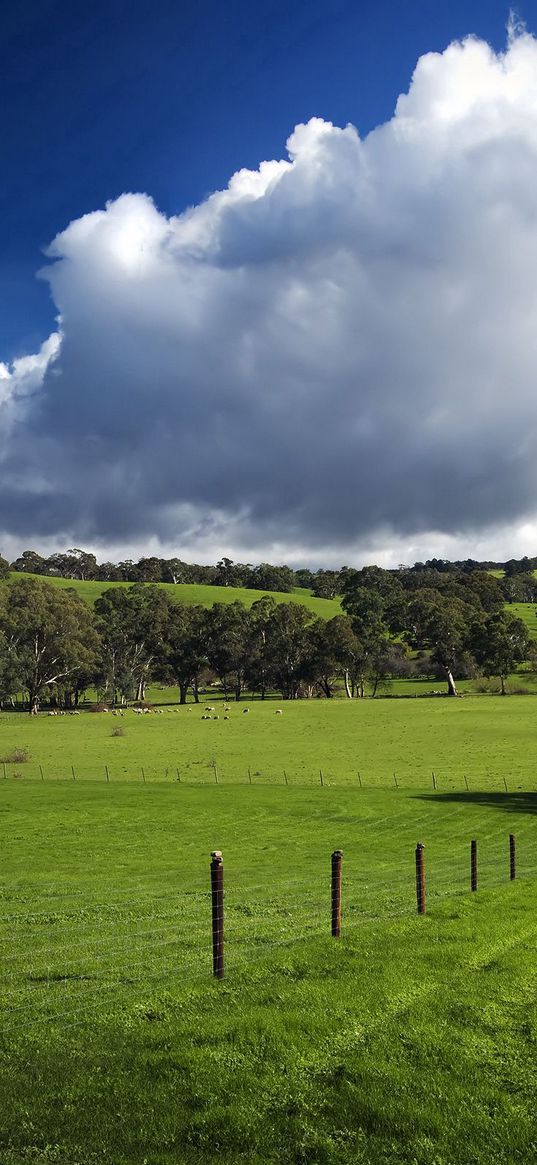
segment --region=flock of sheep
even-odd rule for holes
[[[163,715],[164,709],[160,708],[138,707],[134,707],[130,710],[136,715],[153,714]],[[207,706],[201,717],[202,720],[219,720],[220,716],[216,711],[215,707]],[[79,710],[52,710],[47,713],[50,716],[64,716],[66,715],[77,716],[81,714]],[[126,715],[125,710],[115,709],[110,710],[106,706],[99,710],[106,714],[110,711],[113,716],[118,716],[122,717]],[[230,708],[226,705],[223,710],[224,711],[223,720],[230,720],[229,716]],[[169,708],[165,711],[178,713],[179,708]],[[243,714],[250,713],[250,708],[245,706],[242,710]],[[282,709],[275,709],[275,715],[283,715]],[[187,708],[186,711],[190,712],[192,708]]]

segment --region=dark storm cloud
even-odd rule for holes
[[[473,39],[420,59],[409,93],[399,100],[394,119],[361,141],[352,126],[341,130],[317,119],[296,129],[288,144],[290,161],[263,163],[259,171],[235,174],[228,189],[176,219],[166,220],[145,195],[125,195],[102,210],[74,222],[53,243],[46,275],[60,314],[60,344],[4,373],[0,383],[2,527],[5,532],[27,540],[60,535],[77,542],[142,544],[151,535],[164,544],[203,546],[225,539],[247,549],[277,543],[286,555],[333,547],[352,553],[381,533],[423,538],[431,531],[457,536],[533,517],[537,510],[537,326],[537,41],[525,34],[511,39],[503,57]]]

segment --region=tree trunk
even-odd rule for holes
[[[505,686],[505,680],[503,675],[500,675],[501,689],[501,695],[504,696],[506,695]]]
[[[180,705],[185,705],[187,701],[188,682],[179,681],[179,701]]]
[[[237,678],[235,686],[235,701],[238,702],[240,701],[242,692],[242,684],[241,679]]]
[[[345,694],[348,699],[352,699],[352,694],[349,681],[349,674],[348,670],[345,670],[344,675]]]
[[[192,682],[192,687],[194,696],[194,700],[195,704],[199,704],[199,688],[198,677],[196,676]]]
[[[448,688],[448,696],[456,696],[458,695],[455,682],[452,674],[450,669],[447,666],[445,669]]]
[[[141,702],[145,701],[146,682],[144,678],[140,678],[138,682],[137,689],[136,701]]]

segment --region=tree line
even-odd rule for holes
[[[142,557],[136,562],[129,560],[98,563],[95,555],[78,548],[67,551],[55,553],[45,558],[32,550],[26,550],[9,565],[12,571],[84,581],[186,584],[201,584],[214,586],[239,587],[263,591],[290,592],[297,588],[307,588],[320,597],[334,597],[339,593],[341,571],[319,570],[315,572],[308,569],[294,570],[288,566],[263,563],[256,565],[237,563],[225,556],[214,565],[189,564],[176,557],[167,559],[154,556]]]
[[[336,569],[293,569],[286,565],[237,563],[225,556],[214,565],[189,564],[176,557],[167,559],[154,556],[142,557],[136,562],[129,560],[98,563],[95,555],[77,547],[64,552],[56,552],[45,558],[33,550],[26,550],[10,564],[0,559],[6,570],[83,581],[189,584],[248,588],[254,590],[288,593],[297,588],[307,588],[317,597],[334,598],[343,593],[347,578],[353,576],[353,570],[346,566]],[[533,602],[537,600],[537,582],[532,573],[537,567],[537,558],[510,559],[505,563],[479,562],[470,558],[453,562],[449,560],[434,558],[407,567],[401,566],[388,572],[403,581],[409,573],[424,575],[431,573],[457,575],[497,569],[505,572],[501,584],[506,602]]]
[[[264,595],[248,609],[238,602],[205,607],[177,602],[161,587],[139,583],[107,589],[90,609],[73,589],[59,589],[40,578],[5,578],[0,587],[0,698],[4,706],[18,692],[25,691],[31,712],[47,701],[74,708],[88,689],[94,689],[107,704],[145,699],[148,683],[157,682],[176,686],[181,704],[189,697],[198,702],[202,685],[217,682],[226,698],[240,699],[245,691],[264,697],[275,690],[286,700],[313,696],[330,698],[340,689],[349,698],[375,695],[390,678],[420,676],[444,679],[448,695],[457,695],[456,679],[478,674],[499,677],[502,692],[508,675],[521,660],[532,659],[532,648],[525,623],[509,614],[501,582],[484,571],[446,572],[430,569],[393,573],[374,566],[347,571],[342,588],[342,614],[325,621],[297,602],[278,602]]]

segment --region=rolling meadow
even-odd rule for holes
[[[532,697],[462,699],[260,702],[216,707],[207,721],[204,705],[116,717],[104,712],[61,717],[0,715],[0,754],[27,753],[28,760],[6,761],[0,773],[2,832],[0,1150],[2,1165],[54,1162],[58,1165],[171,1165],[177,1162],[342,1162],[378,1165],[467,1165],[529,1161],[535,1158],[535,963],[537,888],[537,775],[534,768],[535,708]],[[212,979],[209,857],[214,848],[223,851],[225,884],[225,979]],[[330,935],[330,853],[343,850],[342,937]],[[418,840],[426,846],[427,914],[416,915],[414,851]],[[470,893],[470,839],[478,840],[478,892]],[[509,881],[508,834],[516,835],[517,879]]]

